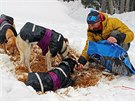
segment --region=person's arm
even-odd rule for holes
[[[75,69],[79,70],[82,69],[85,64],[86,64],[89,59],[89,56],[87,54],[88,42],[90,41],[94,41],[92,34],[94,33],[88,32],[87,33],[87,37],[86,44],[83,50],[81,55],[78,60],[78,64],[79,63],[77,68]]]
[[[126,43],[124,44],[129,43],[134,39],[134,34],[123,22],[116,18],[111,18],[110,21],[111,24],[112,22],[112,27],[115,31],[116,30],[120,31],[120,34],[117,34],[115,37],[119,43]]]

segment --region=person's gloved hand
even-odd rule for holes
[[[123,43],[126,37],[126,34],[125,33],[121,33],[120,31],[116,30],[113,31],[110,33],[110,37],[107,39],[109,42],[113,43],[115,42],[120,45],[121,43]],[[116,38],[114,39],[114,38]],[[117,39],[115,40],[115,39]],[[117,40],[117,42],[116,41]],[[112,38],[113,37],[113,38]]]
[[[86,64],[87,60],[82,56],[80,56],[78,60],[78,65],[75,69],[79,71],[82,70],[84,65]]]
[[[113,43],[117,43],[117,39],[114,37],[110,36],[107,40],[108,42]]]
[[[74,68],[78,71],[81,71],[83,68],[83,64],[79,63],[78,66],[77,66]]]

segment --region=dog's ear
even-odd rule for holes
[[[65,43],[68,43],[69,45],[69,42],[67,38],[64,38]]]

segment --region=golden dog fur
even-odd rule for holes
[[[16,47],[16,37],[15,37],[13,32],[11,31],[13,30],[8,29],[6,32],[6,38],[7,42],[5,43],[3,43],[3,47],[6,54],[10,55],[15,53]]]

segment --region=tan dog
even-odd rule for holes
[[[2,45],[4,45],[4,49],[5,53],[10,54],[14,54],[14,53],[16,46],[16,37],[12,31],[13,30],[8,29],[6,33],[6,38],[7,42]]]
[[[14,54],[14,52],[16,45],[16,39],[17,33],[15,29],[14,20],[12,17],[2,14],[0,17],[0,43],[3,44],[4,49],[5,53],[10,54]]]
[[[47,62],[46,60],[48,70],[50,70],[51,64],[51,57],[55,57],[58,54],[60,54],[61,58],[63,59],[68,55],[69,51],[69,45],[68,40],[64,38],[61,34],[54,31],[55,30],[50,30],[46,28],[39,26],[29,22],[27,22],[21,30],[19,35],[17,36],[16,40],[16,44],[18,49],[20,53],[20,63],[27,67],[31,73],[30,67],[31,65],[30,61],[31,49],[31,45],[33,44],[37,44],[42,50],[43,55],[45,55]],[[41,45],[40,43],[41,41],[45,41],[48,40],[48,38],[47,39],[43,39],[43,37],[47,37],[47,33],[48,35],[52,34],[51,35],[49,38],[51,40],[49,40],[47,45],[46,42]],[[45,49],[45,54],[44,52]]]

